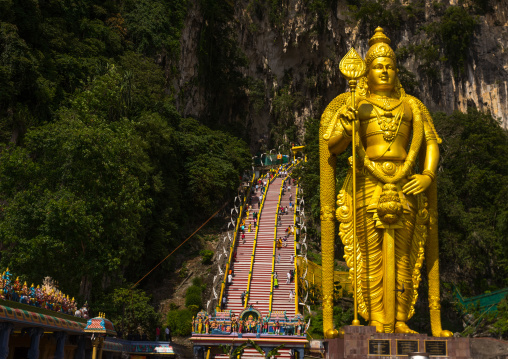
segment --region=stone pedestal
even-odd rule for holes
[[[392,334],[376,333],[375,327],[369,326],[347,326],[343,328],[345,332],[344,338],[338,338],[325,340],[325,346],[327,359],[397,359],[407,358],[407,352],[426,352],[431,355],[433,359],[470,359],[470,342],[469,338],[445,338],[431,337],[425,334]],[[446,353],[446,355],[437,355],[440,351]],[[411,350],[417,347],[417,350]]]

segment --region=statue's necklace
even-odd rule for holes
[[[402,111],[399,110],[395,115],[392,112],[401,106],[403,100],[397,100],[397,102],[392,105],[388,97],[383,96],[381,99],[383,103],[379,105],[378,99],[366,98],[366,101],[373,105],[373,108],[375,112],[380,128],[383,132],[383,137],[385,141],[390,142],[394,140],[396,136],[400,123],[402,119]],[[381,108],[384,112],[381,116],[376,107]]]

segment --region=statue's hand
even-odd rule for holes
[[[407,178],[411,179],[402,189],[405,194],[411,194],[415,195],[423,192],[429,187],[432,182],[432,180],[429,176],[425,175],[416,174],[411,176]]]
[[[358,111],[353,108],[354,107],[349,107],[344,113],[340,115],[341,123],[345,130],[348,135],[350,136],[352,132],[352,122],[357,120],[358,116]]]

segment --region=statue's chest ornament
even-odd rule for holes
[[[366,98],[366,101],[372,105],[377,119],[378,124],[383,132],[383,137],[385,141],[390,142],[394,140],[397,134],[403,116],[403,111],[402,100],[398,99],[393,99],[386,97],[382,97],[378,99]]]

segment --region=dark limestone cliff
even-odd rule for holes
[[[359,0],[355,1],[331,0],[227,0],[220,9],[210,7],[211,0],[191,0],[181,40],[181,55],[176,67],[180,77],[172,84],[179,109],[185,116],[205,118],[213,125],[238,127],[237,133],[250,138],[253,149],[301,141],[306,117],[319,117],[328,102],[346,89],[346,84],[337,68],[341,58],[353,45],[363,57],[369,47],[367,43],[376,26],[382,26],[392,41],[392,47],[398,54],[401,80],[407,92],[417,96],[433,111],[451,112],[455,110],[465,111],[472,106],[484,111],[489,111],[500,120],[505,129],[508,125],[508,0],[474,1],[469,2],[443,1],[407,1],[403,2]],[[224,81],[224,92],[209,91],[207,85],[211,82]]]

